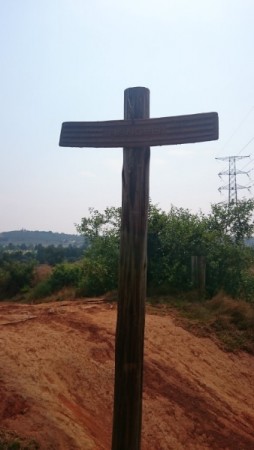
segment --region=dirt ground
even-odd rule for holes
[[[15,432],[23,437],[36,439],[43,450],[109,450],[111,445],[112,412],[114,365],[114,339],[116,315],[116,306],[108,303],[87,303],[83,301],[69,302],[36,305],[0,304],[0,428]],[[142,450],[218,450],[254,450],[254,357],[245,353],[235,354],[225,353],[211,340],[194,336],[179,326],[170,315],[155,315],[149,312],[146,317]]]

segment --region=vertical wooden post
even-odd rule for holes
[[[124,148],[122,179],[122,217],[120,259],[119,294],[116,335],[115,364],[115,381],[112,450],[139,450],[141,439],[142,404],[143,366],[146,286],[147,252],[147,227],[149,196],[149,175],[150,147],[143,148]],[[124,119],[138,119],[149,118],[149,90],[145,88],[130,88],[125,91],[124,102]]]
[[[200,294],[204,294],[205,292],[206,280],[206,258],[203,256],[193,256],[191,257],[192,277],[192,282],[194,287],[198,289]]]

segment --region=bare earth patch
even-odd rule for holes
[[[27,439],[35,439],[43,450],[109,450],[111,445],[114,363],[114,339],[116,316],[116,307],[106,303],[76,301],[36,305],[0,304],[0,427]],[[177,324],[170,315],[154,315],[147,313],[146,324],[142,450],[254,450],[254,356],[243,353],[235,354],[226,353],[208,338],[195,336]]]

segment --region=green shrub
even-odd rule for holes
[[[15,442],[9,444],[8,446],[8,450],[19,450],[21,449],[21,445],[19,441],[15,441]]]
[[[247,301],[247,302],[254,303],[254,275],[252,274],[248,271],[244,271],[242,274],[241,291],[240,295],[243,299]]]
[[[252,213],[254,209],[254,201],[240,201],[235,205],[212,205],[211,214],[205,215],[201,212],[195,215],[187,209],[172,207],[167,214],[155,205],[149,204],[148,225],[148,237],[147,248],[148,258],[147,277],[148,291],[153,294],[160,293],[186,292],[192,289],[191,257],[195,255],[205,256],[206,262],[206,297],[212,297],[222,290],[234,297],[245,296],[250,302],[252,298],[252,280],[245,275],[252,263],[254,252],[244,246],[244,239],[251,235],[254,228]],[[80,233],[89,238],[89,247],[85,252],[84,277],[80,284],[80,291],[90,295],[94,295],[117,288],[120,239],[120,222],[121,212],[120,208],[106,208],[103,214],[94,209],[90,209],[90,217],[82,219],[82,224],[76,227]]]
[[[51,280],[49,279],[47,279],[40,282],[34,287],[30,293],[30,298],[38,299],[43,298],[44,298],[51,295],[54,291],[52,287]]]
[[[53,291],[56,291],[63,288],[63,287],[72,286],[74,287],[78,286],[81,280],[82,276],[82,269],[80,264],[70,264],[67,263],[63,264],[56,265],[50,277],[50,283]]]
[[[0,270],[0,299],[10,298],[23,291],[25,291],[32,285],[34,274],[34,263],[32,262],[27,263],[23,262],[10,261],[6,261],[1,264]]]
[[[78,296],[93,296],[100,295],[112,290],[116,287],[114,280],[109,274],[107,265],[102,262],[85,258],[82,265],[83,271],[83,275],[78,286],[77,293]]]
[[[46,279],[39,282],[33,289],[30,294],[30,298],[34,298],[37,299],[46,297],[51,295],[55,292],[70,286],[74,287],[78,287],[81,281],[82,277],[82,268],[79,264],[75,264],[66,263],[55,266],[50,276]]]

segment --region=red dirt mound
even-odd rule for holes
[[[39,305],[23,305],[0,303],[0,351],[1,355],[0,378],[0,427],[16,433],[27,439],[35,439],[43,450],[110,450],[111,441],[114,364],[114,339],[116,315],[115,306],[77,301]],[[224,353],[210,339],[197,337],[175,324],[172,317],[149,314],[146,317],[142,450],[254,450],[254,356],[242,353],[237,355]]]

